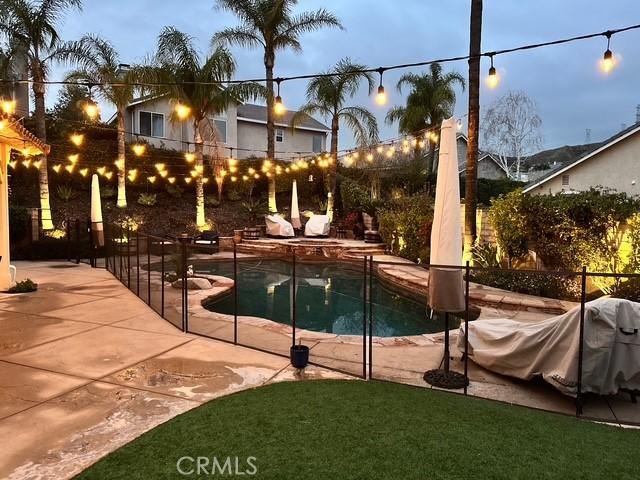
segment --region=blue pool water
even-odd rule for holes
[[[321,332],[348,335],[363,335],[363,268],[346,262],[296,263],[296,321],[298,328]],[[293,264],[279,260],[254,260],[238,261],[238,315],[266,318],[284,324],[291,324],[290,300]],[[390,290],[374,276],[372,284],[373,314],[373,335],[382,337],[399,336],[438,332],[444,329],[443,319],[438,316],[431,317],[425,300],[406,292]],[[207,273],[233,278],[233,262],[217,262],[194,264],[195,273]],[[226,314],[234,314],[234,295],[227,295],[204,305],[208,310]],[[452,327],[456,320],[452,318]]]

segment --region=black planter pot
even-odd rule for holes
[[[308,363],[309,359],[309,347],[305,345],[293,345],[290,349],[290,358],[292,366],[295,368],[301,369],[306,367]]]

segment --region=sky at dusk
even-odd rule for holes
[[[542,130],[545,148],[585,142],[585,129],[590,128],[592,141],[603,140],[636,120],[636,105],[640,103],[640,29],[613,36],[611,49],[622,58],[618,68],[608,77],[599,72],[597,65],[606,47],[606,39],[601,38],[496,57],[495,64],[502,77],[501,85],[494,92],[483,85],[481,92],[481,105],[484,110],[494,100],[510,90],[523,90],[536,102],[543,124]],[[345,30],[328,29],[302,36],[303,52],[281,51],[277,53],[275,73],[277,77],[325,71],[343,57],[374,67],[468,54],[470,1],[466,0],[301,0],[298,11],[326,8],[341,18]],[[85,0],[82,12],[69,14],[59,30],[64,39],[76,39],[88,32],[99,34],[113,43],[120,53],[122,63],[136,63],[154,51],[157,35],[163,26],[172,25],[194,36],[203,55],[207,52],[212,34],[221,29],[239,23],[232,15],[215,9],[215,0],[170,1],[164,0]],[[617,28],[640,23],[640,2],[636,0],[614,0],[607,2],[591,0],[484,0],[482,51],[488,51]],[[376,106],[364,87],[352,103],[369,107],[376,115],[381,128],[380,139],[397,136],[397,125],[385,125],[384,118],[388,106],[401,104],[404,99],[395,89],[395,83],[402,72],[387,72],[384,78],[390,101],[387,107]],[[237,78],[264,77],[261,51],[233,47],[237,64]],[[305,80],[283,83],[282,96],[287,106],[293,110],[304,102]],[[454,114],[463,115],[467,109],[467,94],[459,90]],[[455,70],[467,77],[467,62],[456,62],[444,66],[445,71]],[[353,145],[352,136],[344,127],[340,135],[341,149]],[[64,68],[54,68],[51,80],[61,80],[64,75]],[[54,104],[56,88],[51,86],[48,104]],[[483,59],[481,70],[483,77],[489,68],[488,59]],[[104,105],[102,117],[107,118],[112,109]]]

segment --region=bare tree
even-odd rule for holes
[[[491,104],[484,116],[484,133],[485,148],[496,156],[499,164],[509,178],[521,180],[521,166],[524,159],[541,149],[543,138],[541,132],[542,119],[538,116],[535,102],[522,91],[510,91]]]

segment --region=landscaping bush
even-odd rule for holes
[[[557,276],[552,276],[545,272],[536,273],[534,272],[524,272],[496,269],[498,270],[478,271],[474,271],[471,275],[471,281],[482,284],[514,292],[538,296],[563,299],[568,300],[578,300],[580,297],[581,287],[580,278],[568,278]]]
[[[117,194],[117,189],[114,187],[109,185],[105,185],[100,187],[100,197],[103,199],[108,199],[115,198]]]
[[[157,196],[156,194],[148,193],[141,193],[138,198],[137,203],[144,206],[149,207],[154,206],[157,202]]]
[[[366,189],[361,186],[357,181],[345,178],[341,182],[339,186],[343,212],[349,212],[362,210],[363,206],[369,201],[369,194]]]
[[[46,260],[67,259],[69,253],[72,258],[76,258],[76,250],[79,249],[79,254],[80,258],[90,258],[91,252],[88,240],[86,241],[80,241],[77,245],[74,239],[70,244],[66,239],[62,239],[47,237],[41,239],[28,244],[13,246],[11,253],[12,259],[19,260]]]
[[[477,199],[478,205],[490,205],[492,200],[513,191],[524,187],[525,182],[522,182],[506,178],[500,179],[493,179],[479,178],[477,181]],[[464,198],[466,185],[464,175],[460,179],[460,187],[461,197]]]
[[[510,260],[522,259],[530,249],[536,252],[547,268],[576,271],[586,264],[590,271],[607,272],[620,272],[626,270],[629,259],[622,258],[621,247],[624,233],[622,227],[640,208],[640,201],[624,194],[601,189],[592,190],[569,195],[535,196],[524,195],[520,189],[501,196],[493,201],[489,215],[496,234],[496,238],[501,254]]]
[[[217,196],[213,195],[209,195],[205,196],[205,205],[209,207],[216,208],[220,206],[220,201],[219,201]]]
[[[24,240],[29,232],[30,220],[29,212],[27,208],[19,206],[9,206],[9,220],[10,242],[13,244]]]
[[[241,200],[242,196],[238,190],[232,189],[228,191],[227,195],[227,199],[230,201],[235,202]]]
[[[167,184],[166,189],[167,193],[173,198],[177,199],[182,198],[182,197],[184,193],[184,189],[178,185]]]
[[[7,291],[10,293],[25,293],[37,291],[38,285],[30,279],[28,278],[24,280],[16,283],[16,285],[12,287]]]
[[[419,194],[396,200],[386,207],[380,208],[377,212],[380,233],[388,249],[394,254],[418,262],[428,262],[431,229],[433,220],[433,199],[424,194]]]

